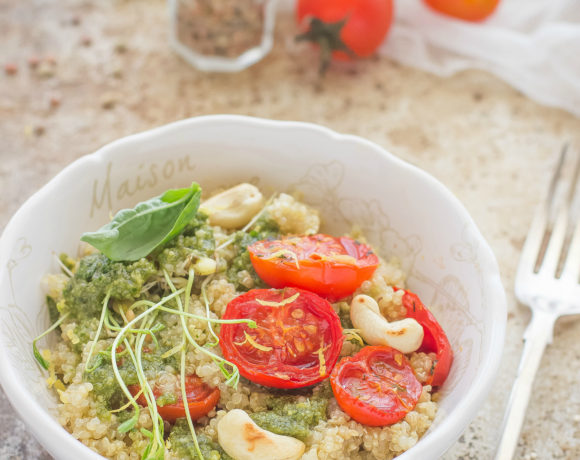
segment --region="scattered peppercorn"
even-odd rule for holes
[[[113,109],[117,103],[118,102],[118,98],[116,94],[110,93],[106,93],[102,95],[101,100],[101,107],[106,110]]]
[[[16,64],[12,63],[7,63],[4,68],[6,75],[14,75],[18,73],[18,67]]]
[[[123,54],[127,52],[128,48],[127,48],[126,44],[122,43],[123,42],[119,42],[115,45],[115,49],[114,47],[115,52],[119,54]]]
[[[57,96],[51,96],[49,100],[49,102],[50,108],[54,108],[52,109],[59,107],[61,103],[61,98]]]
[[[92,40],[90,36],[84,35],[81,39],[81,45],[87,47],[91,46],[92,44]]]
[[[123,76],[123,72],[121,67],[116,67],[112,70],[111,74],[114,78],[121,79]]]
[[[34,56],[28,58],[28,66],[32,69],[36,69],[40,62],[40,60],[38,57]]]

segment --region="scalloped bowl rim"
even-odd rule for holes
[[[415,175],[432,187],[448,201],[473,229],[473,234],[477,241],[484,275],[482,283],[489,291],[492,301],[487,306],[492,316],[497,320],[490,332],[489,346],[486,357],[478,368],[476,382],[462,398],[462,403],[448,414],[411,449],[396,458],[403,460],[426,458],[436,453],[440,455],[447,451],[475,417],[491,390],[501,361],[506,325],[506,299],[496,259],[489,245],[460,201],[440,182],[425,171],[398,158],[377,144],[358,136],[338,133],[328,128],[312,123],[293,121],[280,121],[236,115],[210,115],[186,119],[118,139],[102,147],[93,153],[77,159],[66,167],[25,202],[9,221],[0,239],[0,254],[6,254],[15,229],[15,222],[20,214],[57,188],[62,177],[73,174],[83,164],[91,162],[103,162],[110,153],[121,147],[127,147],[132,144],[145,142],[149,138],[194,124],[232,122],[278,129],[315,130],[336,141],[348,141],[360,144],[380,155],[393,166]],[[55,438],[60,441],[59,451],[67,451],[70,457],[97,459],[104,458],[74,438],[34,400],[28,398],[28,391],[20,387],[14,377],[14,372],[2,347],[0,347],[0,381],[9,400],[16,411],[25,422],[38,441],[43,445],[54,444]],[[0,278],[6,268],[0,265]]]

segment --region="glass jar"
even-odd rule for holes
[[[272,49],[273,35],[277,0],[169,0],[170,14],[170,38],[172,47],[187,61],[198,69],[206,71],[233,72],[242,70],[259,61]]]

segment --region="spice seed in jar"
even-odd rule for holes
[[[240,55],[244,52],[259,45],[261,41],[263,25],[263,9],[266,2],[257,0],[179,0],[177,14],[177,32],[179,40],[193,51],[200,54],[210,56],[235,57]]]

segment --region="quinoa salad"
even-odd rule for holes
[[[52,326],[32,343],[34,354],[58,400],[58,420],[72,436],[106,458],[117,459],[295,460],[360,459],[391,459],[413,447],[430,427],[437,412],[437,388],[442,385],[452,364],[452,352],[443,329],[416,295],[405,289],[405,276],[396,259],[383,260],[355,229],[350,235],[331,236],[320,233],[320,212],[284,192],[266,199],[255,185],[242,184],[201,197],[201,188],[195,182],[190,187],[172,190],[118,213],[101,229],[83,235],[78,255],[59,255],[60,273],[45,275],[47,307]],[[41,341],[49,334],[54,334],[50,342]]]

